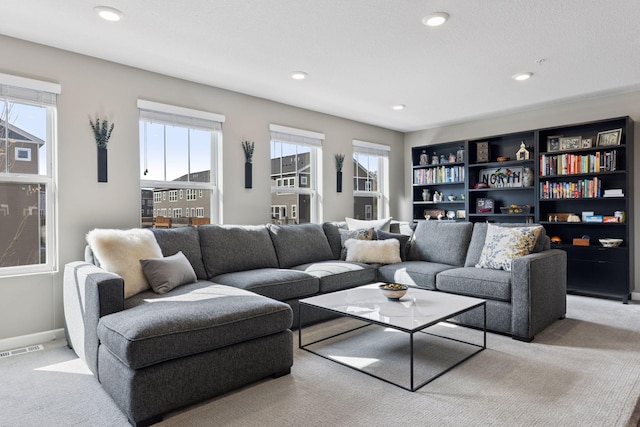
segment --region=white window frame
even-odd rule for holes
[[[322,150],[322,143],[326,136],[322,133],[274,124],[270,124],[269,128],[271,135],[270,143],[276,141],[310,147],[310,164],[315,172],[312,176],[308,187],[285,187],[271,186],[271,193],[286,193],[305,194],[310,196],[311,205],[310,210],[310,223],[320,223],[323,219],[323,207]]]
[[[169,190],[169,202],[177,202],[178,200],[178,190]]]
[[[390,213],[389,202],[389,157],[391,146],[359,140],[352,140],[353,152],[354,156],[357,153],[377,156],[378,160],[378,191],[366,190],[354,190],[353,197],[374,197],[378,199],[378,219],[389,217]],[[353,176],[356,177],[356,171],[354,170]]]
[[[192,190],[194,195],[197,189],[202,197],[203,191],[209,191],[211,195],[209,208],[211,224],[222,223],[223,219],[222,192],[222,124],[225,120],[225,116],[220,114],[138,99],[138,106],[140,113],[140,124],[145,120],[158,122],[166,124],[171,121],[188,128],[212,131],[211,154],[210,182],[164,181],[140,179],[140,189],[147,188],[160,188],[181,189]],[[197,212],[202,209],[200,217],[204,217],[204,208],[195,208]],[[163,200],[165,199],[163,191]]]
[[[5,102],[9,100],[19,103],[43,106],[47,109],[46,122],[46,151],[45,156],[46,174],[32,174],[0,173],[0,182],[14,184],[22,183],[27,184],[46,185],[45,205],[47,226],[45,230],[46,234],[45,262],[40,264],[0,267],[0,277],[56,271],[58,262],[56,205],[57,205],[56,155],[57,147],[57,97],[61,92],[61,86],[58,84],[0,73],[0,96]]]
[[[291,218],[293,219],[297,219],[297,206],[296,204],[292,204],[291,207]]]

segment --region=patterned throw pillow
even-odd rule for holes
[[[478,263],[476,267],[481,268],[498,269],[502,269],[506,271],[511,271],[511,262],[513,258],[524,256],[530,254],[534,247],[536,242],[542,231],[542,226],[520,227],[504,227],[488,224],[484,246]]]
[[[390,264],[401,262],[400,253],[400,243],[397,239],[375,240],[371,241],[354,239],[348,239],[345,243],[347,251],[346,261],[352,262]]]
[[[372,228],[369,229],[349,230],[339,229],[341,241],[341,255],[340,259],[344,261],[347,255],[347,250],[345,246],[345,242],[349,239],[366,240],[375,240],[375,230]]]

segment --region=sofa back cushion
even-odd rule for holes
[[[203,280],[207,280],[207,275],[203,263],[198,230],[194,227],[178,227],[180,228],[160,229],[157,228],[151,229],[162,251],[164,257],[172,256],[181,251],[189,261],[195,272],[198,279]]]
[[[333,254],[322,225],[318,224],[308,223],[309,224],[291,225],[279,225],[269,224],[267,227],[271,237],[276,253],[280,268],[289,268],[303,264],[333,259]]]
[[[465,267],[475,267],[479,262],[485,243],[488,225],[487,223],[475,223],[473,229],[472,237],[469,246],[465,263]],[[532,252],[540,252],[549,249],[549,239],[544,228],[542,228]],[[495,223],[494,225],[505,227],[530,227],[538,224],[514,223]]]
[[[468,222],[440,221],[430,221],[420,221],[414,232],[409,249],[408,260],[417,261],[427,261],[445,264],[455,266],[462,266],[465,261],[470,240],[472,234],[473,224]]]
[[[202,225],[197,228],[199,233],[201,249],[205,268],[209,279],[221,274],[261,268],[278,268],[278,262],[275,250],[268,230],[265,225],[253,226],[223,225]]]
[[[342,227],[340,223],[332,222],[324,222],[322,225],[325,235],[329,243],[332,253],[332,258],[335,260],[340,259],[341,252],[342,250],[340,233],[339,231]],[[345,228],[347,223],[343,223]]]

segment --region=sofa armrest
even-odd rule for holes
[[[94,375],[98,375],[97,366],[98,346],[97,327],[100,317],[124,310],[124,281],[121,276],[107,272],[101,268],[86,262],[73,262],[65,265],[63,284],[63,298],[66,334],[68,344],[80,358],[84,360]]]
[[[514,338],[529,341],[533,339],[534,335],[556,320],[564,317],[566,313],[567,269],[567,258],[565,250],[552,249],[513,259],[511,276],[512,284],[512,333]]]

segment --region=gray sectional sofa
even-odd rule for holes
[[[125,299],[123,277],[103,270],[90,250],[85,254],[85,260],[66,264],[64,278],[64,305],[68,344],[87,364],[105,389],[134,425],[146,425],[161,420],[164,413],[223,393],[261,379],[288,374],[293,362],[292,328],[297,327],[298,299],[379,281],[405,283],[417,287],[486,298],[488,328],[527,341],[552,322],[564,316],[566,307],[566,254],[562,251],[549,249],[549,238],[541,235],[535,253],[514,260],[512,272],[474,268],[474,261],[483,247],[486,225],[445,221],[420,222],[411,239],[405,262],[381,265],[341,261],[342,241],[339,223],[291,225],[229,226],[216,225],[152,230],[163,256],[168,257],[181,251],[192,266],[197,280],[160,295],[149,290]],[[480,319],[466,316],[456,320],[472,326],[480,326]]]

